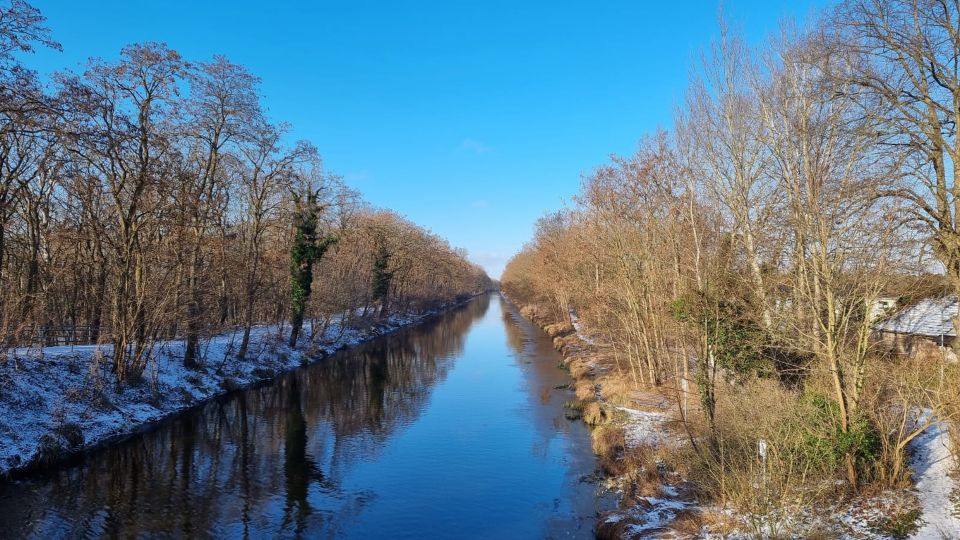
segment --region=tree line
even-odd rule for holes
[[[786,23],[762,45],[753,48],[722,22],[720,35],[699,61],[672,128],[644,136],[635,154],[615,157],[586,176],[571,208],[541,218],[534,238],[507,266],[501,285],[508,295],[553,320],[566,320],[572,309],[593,333],[622,376],[638,385],[676,387],[686,379],[699,397],[699,405],[685,421],[695,450],[693,473],[706,493],[743,502],[746,493],[778,507],[836,487],[823,479],[841,478],[852,491],[875,481],[894,486],[907,480],[906,446],[937,417],[957,419],[956,365],[893,357],[874,333],[877,298],[960,292],[960,140],[956,137],[960,116],[960,2],[935,0],[847,0],[806,24]],[[776,490],[756,482],[757,440],[768,440]]]
[[[396,310],[422,309],[482,291],[489,283],[483,271],[445,241],[396,214],[369,206],[337,176],[325,170],[318,149],[308,141],[289,142],[291,126],[269,120],[256,76],[221,55],[206,61],[189,61],[163,43],[137,43],[121,49],[118,60],[90,59],[83,72],[58,71],[47,84],[22,60],[37,47],[60,48],[39,11],[23,0],[13,0],[0,7],[0,326],[4,348],[63,343],[111,343],[113,369],[119,381],[141,374],[151,360],[157,339],[185,339],[184,365],[201,364],[201,339],[240,326],[244,332],[238,355],[246,355],[252,325],[291,323],[290,344],[295,344],[305,321],[325,327],[335,317],[384,316]]]

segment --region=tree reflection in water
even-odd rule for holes
[[[434,386],[445,379],[455,358],[462,352],[469,327],[489,309],[489,296],[484,296],[430,322],[342,353],[287,375],[267,385],[232,394],[150,432],[84,458],[79,464],[14,484],[0,484],[0,532],[39,537],[86,536],[128,537],[153,535],[254,537],[273,536],[334,536],[375,497],[370,491],[339,487],[337,479],[356,462],[374,459],[394,431],[417,420]]]

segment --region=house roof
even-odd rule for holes
[[[957,296],[951,295],[946,297],[925,299],[913,306],[899,312],[876,327],[880,331],[936,337],[944,336],[949,337],[955,337],[956,333],[953,325],[953,319],[958,315],[958,301]]]

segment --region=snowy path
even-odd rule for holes
[[[923,525],[913,538],[920,539],[960,538],[960,510],[951,499],[960,495],[960,488],[957,483],[950,475],[955,463],[950,450],[948,434],[946,428],[941,422],[936,422],[924,433],[914,440],[912,446],[914,453],[910,466],[914,473],[918,495],[921,504]]]

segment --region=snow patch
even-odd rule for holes
[[[624,427],[625,433],[625,441],[628,448],[635,448],[645,446],[657,446],[667,443],[674,443],[675,439],[668,430],[667,424],[671,418],[663,412],[655,411],[645,411],[623,407],[615,407],[619,411],[625,413]]]
[[[910,446],[912,454],[909,464],[914,474],[915,486],[921,506],[923,524],[914,537],[919,539],[934,538],[960,538],[960,499],[960,487],[951,475],[955,465],[954,456],[951,452],[947,426],[941,421],[936,421],[922,434],[912,441]]]
[[[642,497],[632,506],[625,510],[607,515],[604,521],[609,524],[615,524],[627,519],[631,524],[624,529],[624,538],[649,538],[654,537],[661,538],[670,533],[669,526],[684,510],[695,507],[695,502],[677,499],[678,490],[673,486],[665,484],[659,487],[665,497]]]
[[[590,345],[596,345],[596,343],[592,337],[587,336],[579,319],[574,309],[570,308],[568,314],[572,325],[579,339]]]

